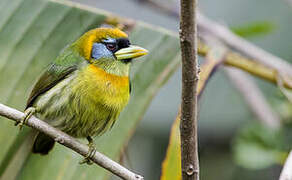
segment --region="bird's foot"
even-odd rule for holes
[[[84,159],[79,162],[80,164],[84,164],[85,163],[89,165],[92,165],[93,163],[91,160],[95,154],[96,153],[96,149],[94,145],[93,141],[91,137],[87,137],[87,138],[89,142],[88,144],[89,148],[88,152]]]
[[[30,107],[26,109],[24,113],[24,117],[20,120],[15,122],[15,126],[18,126],[19,124],[20,130],[21,130],[23,126],[30,117],[35,113],[36,109],[37,108],[31,107]]]

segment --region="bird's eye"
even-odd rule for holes
[[[116,43],[107,43],[106,46],[108,50],[112,51],[116,50],[117,46]]]

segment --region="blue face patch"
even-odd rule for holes
[[[115,59],[115,58],[113,54],[110,50],[108,50],[104,44],[100,43],[94,43],[92,48],[92,52],[91,54],[92,58],[96,59],[97,60],[102,58],[107,59]]]

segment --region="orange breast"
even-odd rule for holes
[[[129,97],[129,77],[125,76],[119,76],[112,74],[107,73],[102,69],[93,65],[89,65],[83,70],[82,70],[78,76],[78,83],[74,87],[75,91],[79,91],[84,98],[88,98],[88,101],[93,101],[107,105],[116,109],[122,109],[128,103]]]

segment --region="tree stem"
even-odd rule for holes
[[[197,120],[197,95],[198,73],[197,46],[197,33],[196,18],[197,0],[181,0],[180,36],[180,40],[182,56],[182,88],[181,119],[180,123],[181,143],[182,171],[182,180],[199,180],[199,162],[198,155]]]

